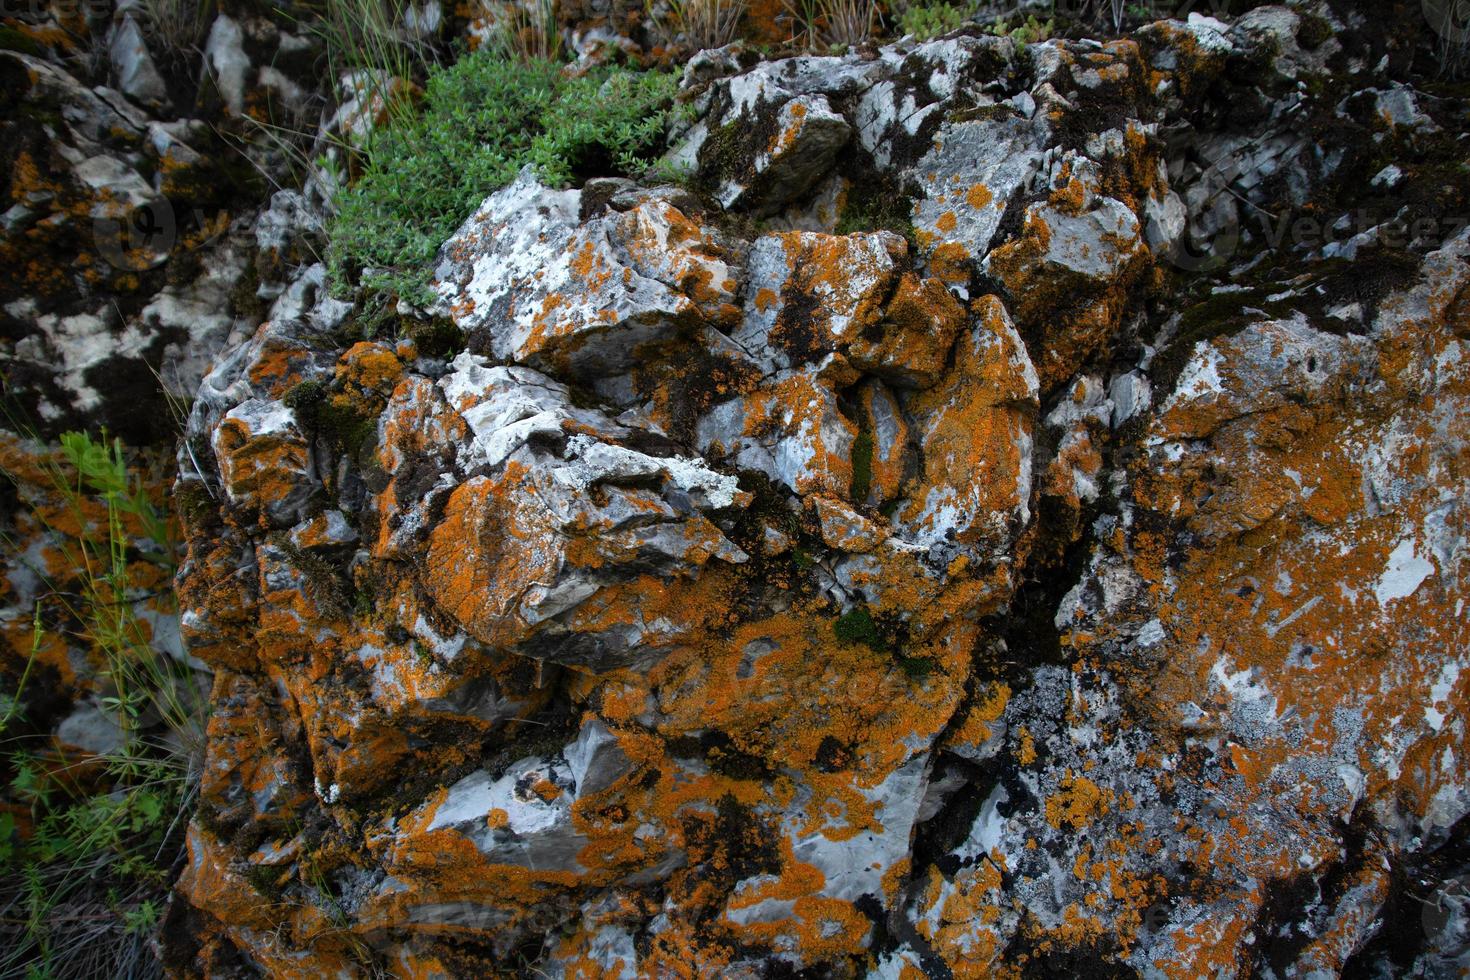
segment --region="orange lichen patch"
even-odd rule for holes
[[[1012,693],[1009,685],[1002,682],[992,682],[980,688],[966,710],[961,724],[950,729],[943,744],[950,746],[961,746],[976,750],[990,741],[997,733],[997,723],[1001,720]]]
[[[762,287],[757,293],[754,302],[757,310],[761,312],[766,312],[775,307],[779,300],[777,293],[768,287]]]
[[[1083,829],[1095,819],[1107,813],[1112,805],[1115,795],[1112,790],[1102,788],[1084,776],[1067,775],[1062,781],[1060,790],[1045,801],[1046,820],[1059,830],[1065,825],[1075,829]]]
[[[852,362],[864,370],[871,370],[925,386],[935,384],[944,372],[948,354],[965,321],[965,309],[938,278],[920,279],[912,273],[904,273],[900,278],[885,312],[887,317],[878,340],[874,340],[865,335],[854,340],[848,354]]]
[[[1084,211],[1089,197],[1087,185],[1080,179],[1072,177],[1062,179],[1049,196],[1047,201],[1061,212],[1079,216]],[[1070,171],[1069,165],[1066,169]]]
[[[789,8],[783,5],[782,0],[753,0],[744,10],[738,36],[747,39],[747,43],[780,47],[793,39]]]
[[[954,231],[958,224],[957,217],[953,211],[945,211],[939,217],[936,222],[936,227],[940,232],[949,233]]]
[[[836,389],[857,380],[859,376],[839,355],[820,375],[799,373],[752,393],[748,398],[743,435],[757,439],[790,439],[810,454],[794,487],[799,493],[825,493],[844,499],[850,495],[852,478],[851,447],[858,434],[857,427],[837,410]]]
[[[1174,955],[1167,958],[1156,958],[1152,965],[1170,980],[1191,980],[1202,976],[1229,975],[1239,971],[1241,951],[1250,947],[1243,945],[1243,934],[1250,928],[1259,899],[1252,896],[1248,907],[1229,917],[1209,916],[1192,925],[1173,929],[1171,934],[1175,947]]]
[[[972,255],[966,246],[958,242],[943,242],[934,247],[929,256],[929,273],[943,282],[966,284],[970,280]]]
[[[699,978],[723,976],[736,953],[731,946],[720,943],[697,927],[684,921],[676,921],[671,927],[655,936],[643,964],[644,975],[692,980]]]
[[[943,669],[959,656],[957,649],[935,647],[919,651],[936,656],[942,667],[921,686],[914,685],[890,658],[880,656],[865,646],[839,643],[832,630],[833,615],[815,606],[737,626],[728,638],[712,638],[686,652],[677,651],[648,675],[658,703],[669,719],[660,727],[671,736],[715,726],[726,732],[741,751],[797,768],[818,793],[809,812],[820,815],[831,801],[841,822],[833,830],[869,819],[848,786],[875,787],[908,758],[903,742],[932,738],[945,724],[959,698],[958,678]],[[834,776],[820,770],[824,742],[847,746],[853,754],[850,766]]]
[[[362,388],[371,390],[385,396],[389,394],[403,374],[403,366],[393,349],[378,343],[363,341],[353,345],[339,358],[338,377]]]
[[[966,192],[965,199],[969,206],[976,209],[981,209],[992,203],[994,196],[988,187],[982,183],[976,183]]]
[[[790,117],[790,122],[782,129],[773,134],[767,145],[766,153],[773,156],[786,152],[794,145],[802,132],[807,111],[805,104],[793,100],[784,110]]]
[[[1028,766],[1035,762],[1037,758],[1034,740],[1024,724],[1018,730],[1018,737],[1017,760],[1023,766]]]
[[[783,305],[801,313],[797,316],[779,315],[770,337],[775,344],[800,347],[810,342],[803,339],[809,332],[830,351],[851,342],[882,316],[882,306],[896,274],[895,263],[906,256],[907,246],[903,239],[889,233],[858,234],[845,236],[806,232],[789,232],[779,235],[790,273],[780,289]]]
[[[910,502],[900,513],[900,520],[937,534],[946,533],[955,522],[956,511],[966,516],[965,526],[955,529],[954,540],[970,544],[996,531],[987,515],[1006,515],[1025,505],[1027,491],[1018,478],[1027,471],[1032,422],[1021,406],[1035,403],[1023,367],[1027,359],[1013,330],[1009,329],[998,299],[987,296],[976,303],[979,320],[970,336],[961,336],[956,346],[953,368],[946,383],[918,394],[909,405],[911,417],[925,420],[919,435],[923,474],[907,495]],[[965,481],[957,487],[956,480],[963,473]]]
[[[1001,866],[992,854],[991,859],[961,871],[952,882],[948,882],[932,866],[928,871],[929,878],[920,900],[920,907],[930,911],[918,919],[917,927],[956,977],[976,978],[1006,975],[1004,965],[998,961],[1003,944],[995,927],[1002,912],[998,904],[1002,882]]]
[[[280,398],[292,387],[302,380],[302,371],[310,364],[310,352],[298,342],[283,338],[271,329],[270,323],[266,322],[257,332],[255,342],[260,343],[259,354],[251,361],[247,374],[252,385],[263,390],[272,398]]]
[[[531,792],[546,802],[550,802],[562,795],[563,790],[552,781],[543,778],[536,781],[531,788]]]
[[[1058,498],[1075,513],[1084,505],[1078,491],[1079,477],[1089,483],[1095,483],[1102,469],[1103,459],[1091,438],[1084,434],[1079,433],[1065,438],[1057,453],[1048,465],[1042,480],[1042,493]]]
[[[1044,389],[1075,375],[1082,362],[1115,333],[1133,286],[1148,267],[1148,252],[1140,241],[1104,234],[1102,243],[1118,253],[1117,269],[1105,277],[1080,276],[1047,260],[1054,232],[1041,209],[1028,209],[1020,235],[994,250],[987,259],[991,273],[1004,282],[1015,302],[1014,312],[1018,321],[1042,331],[1037,368]],[[1063,200],[1064,208],[1078,202]]]
[[[520,598],[526,590],[555,577],[563,557],[544,548],[542,542],[557,539],[549,518],[523,490],[527,474],[521,465],[511,461],[496,476],[472,478],[455,489],[446,503],[444,517],[431,534],[421,578],[424,586],[439,608],[449,614],[479,641],[493,646],[508,647],[530,631],[520,614]]]
[[[228,848],[195,823],[190,823],[187,837],[188,859],[178,881],[177,888],[193,905],[234,926],[257,929],[271,929],[279,915],[268,903],[260,901],[260,897],[241,874],[233,866]]]

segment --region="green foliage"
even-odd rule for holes
[[[9,50],[39,58],[45,58],[47,53],[46,48],[27,35],[7,24],[0,27],[0,50]]]
[[[149,937],[159,921],[194,790],[194,760],[202,743],[204,699],[189,668],[152,647],[150,626],[138,615],[144,601],[157,613],[170,613],[171,594],[152,594],[173,573],[175,550],[172,523],[146,491],[146,482],[119,443],[70,432],[61,438],[57,462],[43,465],[40,486],[9,472],[23,504],[35,515],[65,513],[67,532],[43,522],[42,529],[72,575],[65,582],[50,582],[45,568],[31,568],[48,588],[34,610],[32,653],[6,701],[0,724],[7,752],[0,765],[7,776],[4,796],[13,808],[0,816],[0,976],[126,976],[145,966]],[[55,639],[100,661],[96,703],[117,731],[118,747],[103,754],[75,756],[55,749],[48,733],[56,717],[28,687],[42,642]],[[27,563],[16,543],[6,539],[12,564]]]
[[[834,632],[838,640],[844,643],[865,645],[878,652],[889,652],[890,645],[866,607],[859,606],[835,619],[833,626]]]
[[[916,233],[911,218],[911,201],[899,188],[882,183],[859,184],[853,185],[846,196],[835,231],[841,235],[877,230],[888,230],[907,238],[913,244]]]
[[[1009,37],[1016,41],[1019,47],[1024,50],[1027,44],[1042,42],[1050,38],[1056,29],[1056,22],[1054,18],[1050,18],[1043,22],[1034,15],[1028,14],[1023,21],[1018,18],[1013,21],[999,18],[991,25],[990,34],[1001,37]]]
[[[373,134],[364,150],[360,177],[340,195],[329,231],[328,262],[335,284],[362,270],[365,285],[391,290],[416,302],[425,302],[435,251],[490,192],[510,182],[526,166],[534,167],[544,182],[563,186],[584,172],[641,173],[659,146],[677,84],[675,75],[613,68],[568,78],[556,62],[540,59],[511,61],[490,50],[468,53],[451,67],[430,70],[421,110],[411,117],[396,118]]]
[[[904,8],[898,22],[898,34],[906,36],[911,35],[920,40],[925,40],[944,35],[956,30],[971,20],[975,13],[975,3],[952,4],[947,2],[933,3],[915,3]]]
[[[76,492],[77,497],[89,493],[99,496],[107,506],[111,516],[136,518],[142,526],[143,534],[154,549],[146,558],[151,561],[168,565],[171,571],[173,562],[171,534],[168,524],[144,489],[138,474],[130,471],[120,440],[94,441],[85,433],[67,432],[60,437],[61,452],[79,480]]]

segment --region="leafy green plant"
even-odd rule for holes
[[[360,272],[365,286],[390,290],[418,303],[427,300],[432,261],[439,246],[489,193],[511,181],[524,166],[533,166],[547,184],[563,185],[588,172],[641,173],[659,148],[678,82],[672,74],[612,68],[570,77],[555,62],[539,59],[511,61],[490,50],[476,50],[449,67],[430,69],[421,110],[411,117],[395,119],[372,134],[364,151],[360,176],[338,196],[336,212],[328,228],[328,266],[339,287]]]
[[[1056,29],[1056,22],[1053,17],[1041,22],[1035,15],[1028,14],[1024,20],[1013,23],[1005,19],[997,19],[991,26],[990,33],[996,36],[1013,38],[1023,50],[1028,44],[1044,41],[1050,38]]]
[[[55,458],[24,474],[6,471],[21,500],[69,576],[54,582],[46,567],[35,567],[7,537],[11,567],[26,567],[45,586],[34,607],[31,652],[0,714],[9,807],[0,819],[0,976],[86,977],[157,973],[148,945],[183,847],[183,832],[194,797],[206,702],[189,667],[155,648],[141,611],[145,602],[154,614],[172,612],[171,580],[176,550],[172,524],[146,487],[162,485],[163,472],[146,482],[120,443],[68,432]],[[49,639],[97,660],[95,707],[116,731],[115,747],[96,754],[73,754],[50,740],[54,694],[34,689],[38,653]]]
[[[947,34],[961,27],[973,18],[976,8],[974,3],[953,4],[946,2],[913,4],[904,8],[898,20],[898,34],[924,40]]]

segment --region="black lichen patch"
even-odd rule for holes
[[[668,751],[677,756],[703,759],[711,770],[733,779],[749,781],[763,781],[773,779],[775,774],[763,759],[740,750],[726,733],[719,731],[707,731],[698,736],[680,736],[668,741]]]

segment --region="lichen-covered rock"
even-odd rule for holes
[[[500,358],[589,377],[624,370],[635,364],[640,349],[725,312],[737,286],[715,234],[691,221],[667,200],[653,195],[624,212],[612,212],[583,224],[579,216],[581,195],[576,191],[550,192],[528,172],[486,202],[446,244],[437,274],[440,306],[460,328],[471,335],[473,347]]]
[[[1467,205],[1458,170],[1464,99],[1416,87],[1398,55],[1372,48],[1363,11],[1348,2],[1156,23],[1116,41],[1020,41],[967,29],[937,40],[760,61],[734,47],[691,60],[674,151],[694,187],[649,186],[623,177],[552,189],[528,172],[487,198],[438,253],[431,309],[395,308],[401,335],[362,333],[360,306],[329,294],[311,252],[325,187],[277,194],[252,228],[257,310],[224,350],[199,385],[178,462],[188,549],[178,577],[181,637],[216,672],[206,762],[176,907],[189,918],[180,971],[465,976],[520,971],[559,976],[1216,976],[1437,975],[1465,958],[1454,880],[1465,868],[1467,460],[1470,234],[1442,224],[1396,240],[1393,221]],[[253,70],[245,27],[217,22],[208,60],[226,106]],[[83,308],[38,310],[54,336],[95,337],[121,326]],[[1290,237],[1259,215],[1309,215],[1352,232],[1333,243]],[[621,7],[601,5],[578,41],[590,61],[619,40]],[[64,725],[73,742],[103,743],[84,702]]]

